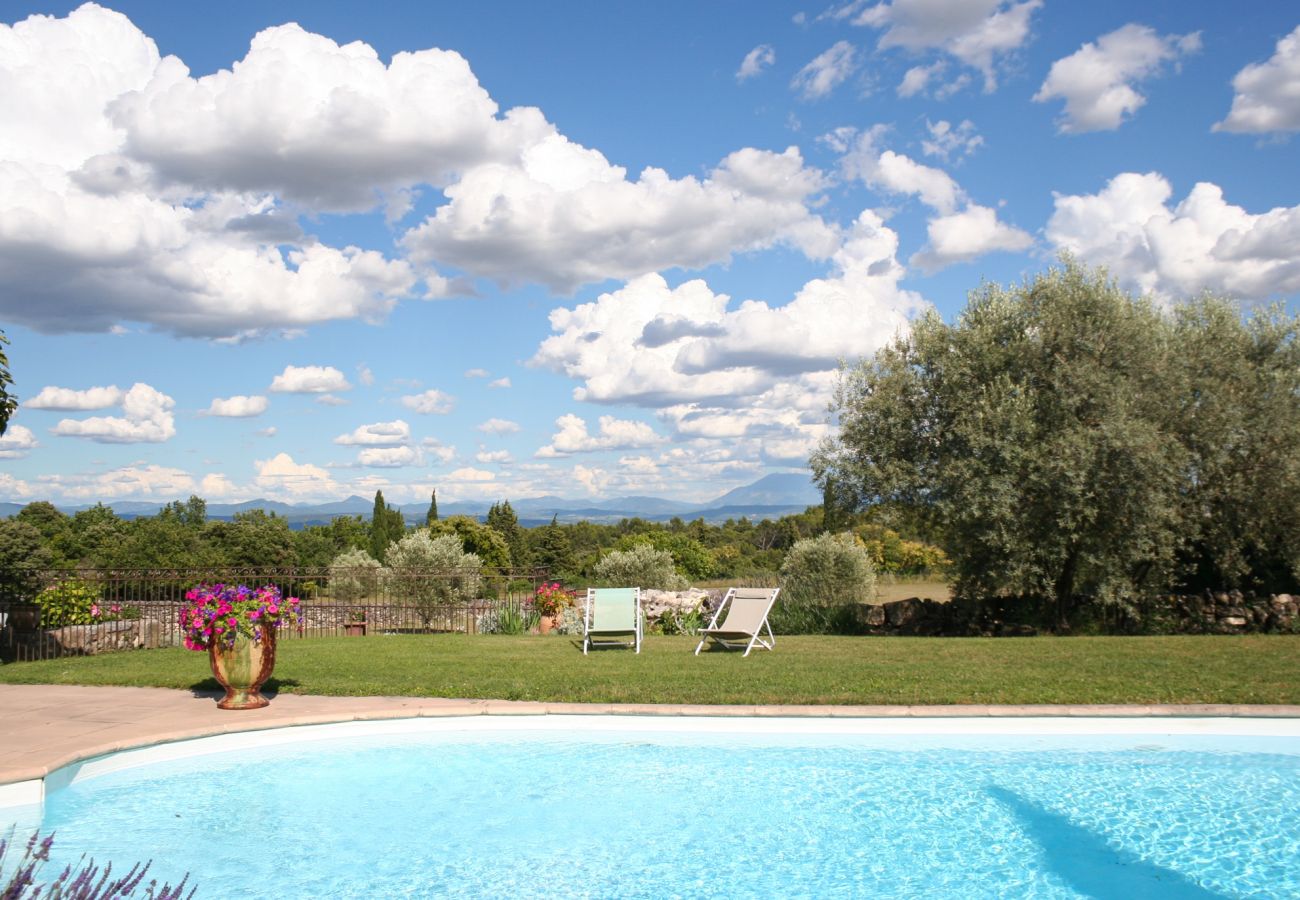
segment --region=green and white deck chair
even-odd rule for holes
[[[731,588],[724,597],[707,628],[701,630],[701,640],[695,651],[696,656],[710,639],[727,649],[737,649],[741,646],[745,647],[744,657],[756,646],[770,650],[774,648],[775,639],[768,621],[768,617],[780,588]],[[725,611],[725,618],[719,626],[718,621]],[[761,634],[765,628],[768,636],[765,640]]]
[[[591,646],[632,646],[639,654],[643,633],[643,618],[641,613],[639,588],[588,588],[584,620],[584,636],[583,651],[585,656]]]

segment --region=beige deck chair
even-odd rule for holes
[[[775,639],[768,621],[768,617],[780,588],[732,588],[727,592],[708,627],[701,631],[701,640],[695,651],[696,656],[710,639],[727,649],[736,649],[745,645],[745,657],[756,645],[769,650],[774,649]],[[719,626],[718,620],[725,610],[726,618]],[[767,640],[763,638],[761,633],[766,628]]]
[[[589,588],[585,607],[583,652],[585,656],[591,646],[633,646],[636,653],[640,652],[643,630],[643,618],[640,605],[640,588]]]

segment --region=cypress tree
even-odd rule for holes
[[[431,503],[426,515],[426,526],[430,526],[439,519],[436,498],[436,489],[431,492]]]

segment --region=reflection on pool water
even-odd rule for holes
[[[0,810],[0,818],[57,831],[58,861],[154,859],[153,875],[176,882],[188,870],[202,897],[484,896],[653,897],[813,896],[818,897],[1300,897],[1300,740],[1293,734],[1223,737],[1161,733],[1165,723],[1146,721],[1149,731],[1095,736],[1039,733],[1018,722],[1015,734],[870,733],[868,724],[823,723],[810,734],[785,733],[808,723],[767,719],[752,727],[710,718],[689,723],[585,717],[550,717],[482,728],[482,720],[387,722],[376,735],[359,726],[329,726],[179,744],[86,766],[68,786],[50,792],[43,810]]]

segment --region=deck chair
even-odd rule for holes
[[[639,654],[643,632],[643,618],[641,613],[639,588],[588,588],[584,619],[584,636],[583,651],[585,656],[591,646],[632,646]]]
[[[769,650],[774,649],[775,639],[767,619],[780,588],[730,588],[723,598],[708,627],[701,631],[701,640],[695,651],[696,656],[710,639],[727,649],[736,649],[745,645],[745,657],[756,645]],[[720,626],[718,621],[725,611],[726,615]],[[767,640],[763,638],[761,633],[766,628]]]

